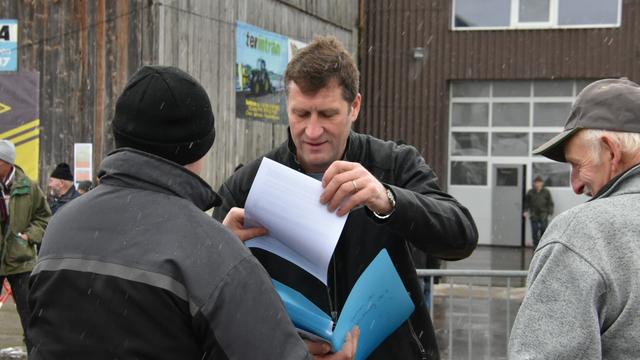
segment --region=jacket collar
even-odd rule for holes
[[[356,161],[360,158],[361,148],[360,144],[361,140],[358,136],[358,134],[352,130],[350,130],[345,153],[343,159],[347,161]],[[288,126],[287,133],[288,137],[287,144],[288,153],[287,160],[289,166],[297,168],[298,170],[302,170],[300,165],[297,159],[297,149],[294,142],[292,138],[290,129]]]
[[[203,211],[221,204],[221,199],[202,178],[176,163],[154,155],[130,148],[121,148],[112,152],[103,161],[100,167],[99,176],[101,183],[161,192],[177,196],[190,201]]]
[[[65,193],[58,198],[59,199],[65,200],[69,199],[68,200],[74,199],[74,198],[79,196],[80,195],[76,189],[75,186],[71,186]]]
[[[634,177],[640,173],[640,164],[636,164],[636,165],[609,181],[590,201],[601,198],[604,198],[608,197],[619,190],[626,181]]]

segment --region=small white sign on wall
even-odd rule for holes
[[[14,19],[0,19],[0,71],[17,71],[18,67],[18,56],[17,58],[18,50],[17,48],[18,44],[18,22]]]
[[[74,143],[74,180],[76,184],[81,181],[93,181],[92,147],[93,143]]]

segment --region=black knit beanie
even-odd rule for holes
[[[203,157],[211,147],[215,139],[214,119],[209,98],[203,87],[187,73],[175,67],[157,66],[144,66],[133,74],[117,102],[112,127],[116,148],[129,147],[154,154],[182,165],[193,163]]]
[[[56,166],[56,167],[51,174],[50,177],[53,178],[64,180],[73,181],[73,176],[71,170],[70,165],[66,163],[61,163]]]

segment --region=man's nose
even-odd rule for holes
[[[571,174],[571,185],[574,192],[574,193],[578,194],[578,195],[583,193],[585,185],[583,181],[580,180],[578,174],[574,171],[572,169]]]
[[[305,130],[305,133],[309,139],[316,139],[322,135],[324,130],[322,126],[319,121],[317,113],[312,113],[310,117],[309,121]]]

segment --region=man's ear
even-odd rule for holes
[[[362,101],[360,92],[358,93],[356,97],[352,103],[350,104],[351,110],[350,108],[351,123],[355,122],[358,116],[361,106],[361,101]]]
[[[624,166],[622,162],[623,161],[621,148],[619,142],[610,135],[605,133],[600,139],[602,143],[602,150],[605,157],[610,160],[613,172],[617,174],[623,170]]]

